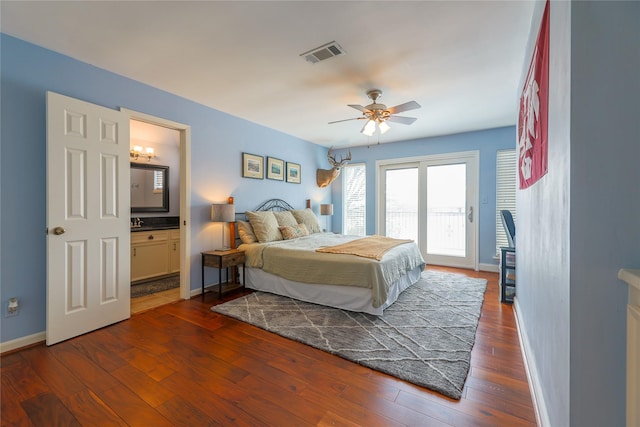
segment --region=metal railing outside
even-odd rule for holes
[[[455,256],[465,256],[466,250],[466,231],[465,212],[460,208],[440,208],[429,210],[427,214],[427,253],[432,254]],[[386,216],[386,235],[390,237],[412,239],[418,242],[418,213],[405,211],[387,211]]]

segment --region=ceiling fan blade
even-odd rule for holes
[[[355,117],[357,118],[353,118],[340,120],[328,122],[328,124],[332,124],[342,122],[354,120],[360,120],[364,118],[365,117]]]
[[[361,105],[349,104],[348,104],[348,106],[358,110],[364,113],[371,111]]]
[[[418,119],[416,118],[411,117],[397,116],[393,115],[387,119],[388,121],[409,125],[416,121]]]
[[[414,101],[410,101],[390,108],[387,110],[392,114],[394,114],[410,110],[421,108],[421,105]]]

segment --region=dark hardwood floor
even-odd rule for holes
[[[282,426],[322,425],[353,426],[535,426],[535,418],[521,354],[512,307],[498,303],[497,274],[451,269],[433,268],[459,272],[489,280],[463,398],[456,401],[430,391],[210,311],[210,307],[218,302],[213,294],[207,294],[204,303],[200,297],[171,304],[135,315],[131,319],[50,347],[41,345],[1,356],[1,426],[94,426],[111,425],[152,426],[259,425]]]

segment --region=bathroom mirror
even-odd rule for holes
[[[136,163],[131,163],[130,169],[131,173],[130,191],[131,199],[131,212],[169,212],[169,196],[168,179],[169,167],[165,166]]]

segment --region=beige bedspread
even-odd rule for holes
[[[329,247],[316,248],[316,252],[354,255],[362,257],[375,259],[380,261],[386,252],[395,247],[402,244],[414,241],[407,239],[398,239],[382,236],[375,235],[355,240],[345,243]]]
[[[400,244],[388,250],[380,261],[352,255],[315,252],[318,248],[338,245],[360,239],[360,236],[348,236],[329,233],[317,233],[308,236],[292,240],[265,243],[243,244],[238,248],[244,251],[247,257],[246,267],[261,268],[265,271],[297,282],[319,284],[355,286],[372,289],[373,307],[378,307],[386,301],[390,284],[396,281],[408,271],[420,266],[424,268],[425,263],[415,242]]]

